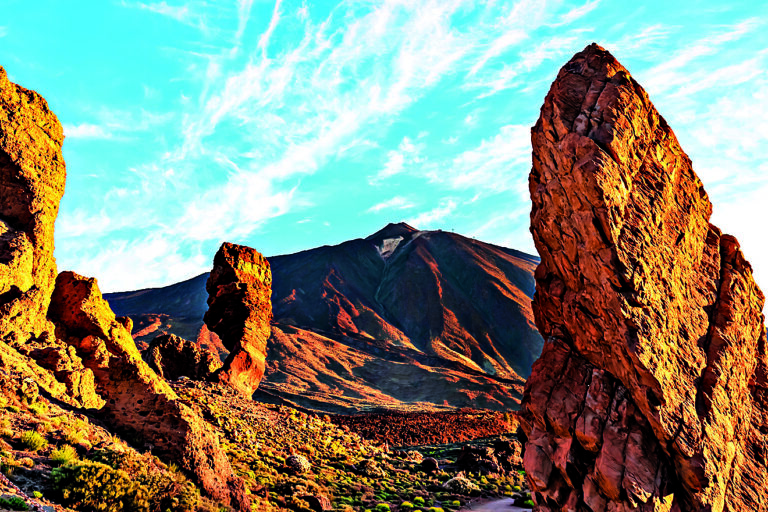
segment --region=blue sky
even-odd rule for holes
[[[406,221],[421,229],[445,229],[535,253],[528,229],[530,148],[529,129],[560,66],[592,40],[611,50],[645,88],[680,139],[715,204],[713,222],[738,237],[762,284],[768,287],[768,246],[764,232],[768,182],[768,7],[761,2],[501,1],[426,0],[362,2],[164,0],[4,1],[0,30],[0,62],[12,80],[44,95],[64,126],[68,182],[57,225],[56,254],[59,267],[97,277],[104,291],[169,284],[210,269],[214,252],[224,239],[253,246],[269,256],[368,235],[389,222]]]

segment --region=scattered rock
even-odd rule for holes
[[[712,205],[670,127],[654,108],[644,90],[607,51],[592,44],[562,68],[545,101],[532,133],[533,165],[529,182],[532,199],[531,230],[542,261],[536,272],[534,310],[537,326],[547,342],[526,386],[520,419],[527,438],[523,464],[539,510],[655,510],[768,511],[768,487],[763,434],[768,428],[768,387],[762,295],[735,239],[709,224]]]
[[[301,474],[309,472],[311,469],[311,465],[307,459],[303,455],[293,454],[286,457],[285,463],[287,467],[289,472],[293,474]]]
[[[426,457],[421,461],[420,466],[421,471],[429,473],[439,470],[439,464],[436,458],[430,457]]]
[[[202,487],[213,497],[242,510],[249,510],[250,506],[242,481],[234,476],[226,455],[220,447],[217,437],[208,425],[190,408],[179,401],[176,394],[163,379],[159,378],[142,359],[125,325],[117,321],[107,302],[102,297],[95,279],[82,277],[72,272],[63,272],[58,276],[50,305],[49,316],[56,326],[57,336],[75,348],[86,367],[93,371],[98,392],[107,402],[102,411],[104,420],[119,430],[152,448],[153,453],[170,460],[178,461],[181,466],[194,475]]]
[[[462,474],[460,473],[454,477],[445,482],[442,486],[444,489],[457,494],[470,495],[479,491],[480,489],[471,481]]]
[[[209,308],[204,317],[205,322],[210,330],[217,334],[230,353],[221,369],[214,375],[214,379],[231,386],[247,396],[253,395],[263,376],[265,368],[266,346],[271,331],[270,324],[272,317],[271,295],[272,277],[268,261],[257,251],[247,247],[224,242],[215,256],[213,269],[206,284]]]
[[[307,495],[299,496],[299,498],[307,502],[312,510],[316,512],[324,512],[333,509],[332,504],[330,500],[325,496],[321,494],[316,494],[314,495]]]
[[[172,334],[164,334],[154,338],[143,354],[143,358],[147,363],[159,376],[171,380],[177,380],[182,377],[186,377],[196,380],[206,380],[218,369],[222,366],[221,360],[211,352],[200,347],[195,343]]]

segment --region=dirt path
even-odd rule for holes
[[[499,499],[501,500],[490,501],[473,505],[467,510],[473,512],[527,512],[531,510],[513,506],[513,499],[511,498]]]

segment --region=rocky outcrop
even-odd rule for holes
[[[195,343],[172,334],[166,334],[155,337],[143,354],[143,358],[150,368],[163,378],[171,380],[177,380],[182,377],[187,377],[194,380],[206,380],[212,376],[214,372],[222,366],[221,360],[211,352],[200,347]]]
[[[214,257],[214,266],[206,284],[209,308],[204,317],[207,327],[219,336],[230,353],[221,369],[215,374],[214,379],[231,386],[249,397],[257,388],[264,374],[265,368],[266,346],[271,331],[270,324],[272,317],[271,295],[272,277],[269,263],[260,253],[251,248],[224,242]]]
[[[535,318],[546,344],[526,386],[521,418],[527,440],[523,463],[539,510],[602,510],[768,511],[768,475],[764,437],[768,430],[766,391],[766,342],[762,312],[764,300],[736,240],[709,224],[712,207],[702,185],[671,129],[653,106],[644,90],[606,50],[591,44],[561,69],[545,100],[539,120],[532,131],[533,163],[529,182],[532,200],[531,228],[541,261],[536,273]]]
[[[95,279],[82,277],[72,272],[63,272],[58,276],[48,315],[56,326],[57,337],[74,347],[87,368],[93,371],[98,392],[107,402],[101,412],[105,421],[135,440],[149,446],[155,454],[177,462],[189,471],[209,494],[242,510],[250,510],[242,481],[236,478],[214,432],[192,409],[182,403],[166,381],[158,377],[142,359],[125,324],[118,321],[101,295]]]
[[[64,137],[62,127],[44,99],[38,94],[10,82],[4,70],[0,67],[0,366],[10,371],[33,379],[50,394],[75,405],[90,407],[101,403],[93,391],[93,376],[67,348],[56,341],[46,315],[57,272],[54,257],[54,226],[65,184],[66,172],[61,150]]]
[[[22,343],[32,337],[39,337],[47,328],[45,316],[57,273],[53,256],[54,244],[54,226],[60,200],[64,192],[66,172],[61,150],[64,135],[61,126],[43,98],[38,94],[10,82],[4,70],[0,67],[0,198],[0,314],[0,336],[8,343]]]
[[[157,454],[180,463],[210,495],[241,510],[251,510],[242,481],[235,477],[213,431],[194,411],[179,401],[172,389],[143,362],[130,335],[132,324],[129,318],[116,318],[102,297],[93,279],[86,279],[68,271],[58,275],[53,255],[54,226],[66,176],[61,150],[63,130],[44,99],[37,94],[9,82],[4,70],[0,67],[0,372],[12,382],[38,386],[50,395],[82,407],[100,409],[103,419],[131,437],[134,442],[149,444]]]

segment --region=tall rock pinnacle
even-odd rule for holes
[[[541,261],[536,273],[535,318],[546,344],[526,386],[522,414],[527,441],[525,467],[539,510],[649,510],[768,511],[768,473],[763,435],[768,429],[766,342],[762,312],[764,300],[736,240],[709,224],[712,207],[701,183],[670,127],[655,109],[644,90],[607,51],[593,43],[562,67],[546,98],[539,119],[532,130],[533,164],[529,182],[532,201],[531,228]]]
[[[249,397],[257,388],[264,374],[267,341],[270,335],[272,315],[271,297],[272,276],[269,263],[260,253],[251,248],[224,242],[214,257],[214,266],[206,285],[209,309],[203,318],[210,330],[220,336],[223,343],[230,353],[222,368],[214,375],[213,379],[231,386]]]

